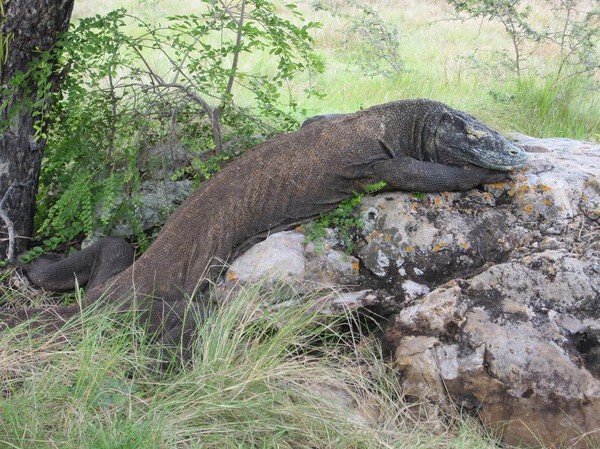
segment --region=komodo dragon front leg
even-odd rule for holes
[[[408,157],[396,157],[375,163],[370,170],[369,182],[375,183],[381,181],[386,182],[386,190],[400,190],[425,192],[458,191],[466,190],[482,184],[507,180],[511,177],[506,173],[471,165],[466,166],[448,165],[432,162],[421,161]]]

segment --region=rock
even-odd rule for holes
[[[226,273],[226,280],[245,283],[255,283],[261,280],[271,282],[279,280],[288,281],[302,276],[305,270],[306,262],[304,256],[304,234],[294,231],[287,231],[270,235],[267,239],[255,245],[233,262]]]
[[[136,213],[139,219],[142,230],[149,230],[157,226],[162,225],[175,208],[185,200],[189,196],[193,189],[191,180],[183,180],[181,181],[146,181],[141,184],[138,195]],[[110,234],[114,236],[123,237],[131,236],[135,233],[130,224],[117,224]]]
[[[130,202],[136,206],[135,212],[140,226],[143,231],[147,231],[162,225],[178,205],[182,203],[193,191],[192,180],[171,181],[172,176],[190,165],[193,155],[175,136],[170,136],[153,146],[144,147],[141,152],[139,163],[143,181],[135,198],[131,199],[124,194],[120,200]],[[112,236],[129,237],[135,235],[135,231],[130,222],[124,222],[115,225],[107,234]],[[104,232],[97,231],[95,237],[104,235]],[[97,212],[98,216],[102,214],[101,208]]]
[[[157,144],[143,149],[140,155],[140,164],[143,168],[145,179],[151,181],[169,181],[175,172],[182,169],[190,164],[192,157],[191,152],[187,150],[175,136],[170,136]]]
[[[428,400],[433,407],[449,407],[453,404],[474,415],[509,444],[587,447],[600,442],[600,146],[562,139],[529,139],[526,148],[536,148],[527,169],[514,175],[514,182],[487,186],[475,191],[422,196],[393,193],[368,199],[364,214],[370,222],[361,253],[363,263],[401,301],[407,301],[386,329],[385,338],[408,395]],[[427,287],[432,291],[421,296],[409,293],[407,281]]]
[[[424,298],[412,303],[397,315],[386,336],[395,350],[394,360],[402,376],[404,387],[414,396],[425,397],[437,403],[447,404],[449,399],[464,410],[473,413],[497,432],[501,432],[506,443],[535,445],[540,441],[553,448],[564,442],[570,446],[586,447],[586,440],[576,441],[583,433],[596,431],[600,426],[600,385],[597,353],[600,331],[597,312],[588,307],[599,299],[600,277],[592,275],[590,264],[565,255],[544,252],[534,256],[494,266],[469,280],[440,287]],[[590,434],[588,439],[598,442],[598,435]]]
[[[304,275],[304,279],[309,281],[314,284],[329,287],[340,285],[349,286],[358,284],[359,261],[357,258],[342,251],[332,248],[337,245],[337,240],[335,235],[331,233],[328,238],[327,242],[322,249],[318,249],[313,242],[308,243],[305,248],[305,252],[307,273]]]
[[[300,230],[273,233],[265,240],[255,245],[235,260],[230,266],[225,276],[226,282],[230,284],[239,283],[254,283],[262,280],[271,283],[278,281],[284,281],[290,283],[294,281],[302,288],[329,287],[340,285],[356,284],[358,277],[358,259],[331,248],[329,244],[324,245],[323,251],[317,251],[314,244],[305,245],[305,234]]]
[[[587,447],[600,444],[600,145],[566,139],[535,139],[519,135],[518,140],[531,152],[529,166],[513,174],[513,182],[492,184],[466,192],[431,194],[392,192],[370,197],[363,203],[364,228],[356,248],[362,268],[357,275],[358,260],[342,256],[326,244],[322,254],[297,242],[296,258],[304,257],[304,270],[287,270],[293,278],[327,283],[340,282],[358,284],[359,296],[347,298],[351,308],[369,306],[388,319],[384,340],[407,396],[427,400],[432,411],[456,407],[477,417],[508,444]],[[281,268],[292,264],[286,259],[277,259]],[[253,267],[258,263],[251,259],[245,263]]]

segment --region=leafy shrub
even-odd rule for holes
[[[297,124],[296,117],[300,112],[294,98],[281,98],[281,92],[289,80],[302,71],[322,71],[322,64],[312,51],[310,32],[318,24],[310,22],[300,26],[278,15],[275,3],[263,0],[238,0],[231,2],[204,0],[201,14],[169,17],[165,26],[149,24],[121,9],[105,15],[83,19],[66,34],[56,49],[64,67],[62,91],[45,93],[44,101],[53,101],[50,115],[37,117],[39,135],[48,140],[40,181],[37,223],[39,237],[57,235],[64,241],[82,233],[89,236],[98,230],[107,231],[119,220],[126,220],[136,227],[134,210],[128,205],[143,177],[140,150],[169,138],[179,140],[193,156],[190,166],[178,171],[175,176],[202,180],[218,169],[222,161],[274,133],[289,130]],[[246,69],[243,60],[258,57],[268,60],[259,70]],[[39,64],[24,76],[39,76],[47,66],[43,54]],[[284,6],[296,20],[303,21],[292,3]]]
[[[404,62],[399,52],[400,44],[400,34],[397,27],[385,21],[377,10],[361,2],[354,0],[347,0],[347,4],[357,12],[345,12],[334,2],[317,2],[312,5],[316,8],[329,11],[333,15],[341,18],[347,21],[348,42],[353,46],[353,56],[352,61],[364,75],[370,77],[381,76],[392,79],[398,77],[404,70]]]

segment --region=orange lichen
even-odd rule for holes
[[[553,204],[552,200],[548,198],[544,198],[542,201],[542,203],[548,206],[552,205]]]
[[[460,244],[463,249],[466,250],[470,248],[470,244],[466,241],[462,241]]]
[[[435,206],[440,207],[442,203],[441,198],[437,197],[435,197],[434,202]]]
[[[524,211],[528,214],[531,214],[533,212],[534,208],[531,204],[529,204],[524,207]]]
[[[359,262],[357,261],[353,261],[351,265],[352,265],[352,269],[354,272],[358,272],[359,270]]]
[[[414,247],[409,245],[409,247],[408,245],[405,249],[407,253],[412,253],[414,251]]]
[[[433,246],[433,251],[436,252],[437,252],[446,247],[446,243],[442,241],[437,244]]]
[[[227,281],[232,281],[237,279],[237,274],[233,271],[229,271],[226,277]]]

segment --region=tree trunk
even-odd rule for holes
[[[8,233],[9,229],[8,222],[12,223],[16,238],[13,251],[16,255],[26,249],[28,238],[32,236],[36,194],[43,150],[46,143],[44,139],[35,137],[34,120],[31,108],[25,105],[37,102],[37,86],[33,80],[29,81],[29,85],[22,89],[10,90],[9,83],[18,72],[26,72],[39,53],[52,49],[58,38],[58,34],[67,30],[73,6],[74,0],[0,0],[0,43],[3,49],[0,53],[2,57],[0,71],[0,129],[2,133],[0,140],[0,210],[4,223],[0,223],[0,259],[6,257],[9,248]],[[57,83],[57,76],[50,80],[51,85]]]

